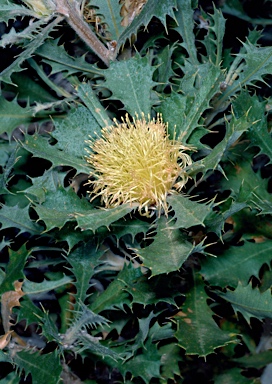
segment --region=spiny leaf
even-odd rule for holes
[[[174,132],[176,130],[178,139],[182,140],[184,143],[188,141],[194,130],[201,128],[200,120],[203,113],[210,108],[210,101],[214,95],[218,92],[220,80],[223,78],[220,69],[210,63],[209,63],[199,65],[198,70],[188,75],[187,85],[181,84],[181,88],[185,94],[186,98],[182,96],[172,93],[169,97],[164,99],[158,109],[163,114],[164,121],[168,122],[170,132]],[[172,100],[174,104],[171,106]]]
[[[248,114],[248,120],[252,122],[247,134],[250,141],[248,146],[255,146],[259,147],[260,153],[265,154],[270,157],[270,162],[272,162],[272,139],[271,135],[268,131],[267,120],[265,113],[265,102],[260,102],[258,96],[254,95],[250,97],[249,92],[243,91],[239,97],[235,99],[233,103],[234,112],[238,117],[242,114]]]
[[[29,16],[35,18],[36,16],[35,12],[27,8],[14,3],[11,1],[4,0],[2,4],[0,6],[0,20],[1,22],[5,22],[7,24],[9,20],[14,19],[19,16]]]
[[[49,169],[51,170],[46,170],[42,176],[33,178],[30,178],[32,182],[32,186],[31,186],[23,191],[26,195],[30,196],[31,200],[35,199],[35,202],[41,204],[45,202],[46,198],[46,194],[49,192],[53,192],[53,193],[57,192],[59,187],[63,186],[63,182],[66,175],[66,173],[62,173],[55,170]]]
[[[175,213],[173,220],[176,219],[176,221],[171,225],[172,222],[170,222],[170,226],[174,229],[179,228],[188,228],[195,225],[199,225],[199,224],[204,226],[205,219],[211,211],[212,207],[208,205],[202,204],[191,200],[183,195],[179,194],[180,195],[173,195],[168,197],[167,201],[170,205]]]
[[[48,37],[50,33],[54,28],[61,20],[61,18],[57,18],[54,20],[45,27],[43,29],[42,33],[37,34],[37,36],[28,44],[26,49],[6,68],[0,73],[0,80],[9,84],[13,84],[11,77],[12,73],[21,71],[23,70],[21,66],[25,60],[31,57],[37,48],[43,44],[44,40]]]
[[[33,115],[32,108],[27,105],[27,106],[23,108],[18,104],[16,99],[11,101],[7,101],[4,97],[0,97],[0,107],[1,129],[1,133],[6,133],[10,137],[15,128],[22,124],[27,126],[33,119]]]
[[[80,302],[84,303],[87,296],[87,291],[90,287],[90,280],[95,272],[94,269],[99,263],[99,259],[105,251],[101,249],[97,249],[97,245],[90,241],[78,247],[67,257],[67,260],[72,267],[71,270],[77,280],[73,283],[76,288],[75,301],[76,299],[76,308],[78,308]]]
[[[3,205],[0,211],[0,217],[1,229],[12,228],[18,228],[20,233],[26,232],[32,234],[40,234],[42,227],[30,219],[29,214],[29,205],[21,209],[19,206],[11,206]]]
[[[82,83],[76,88],[79,98],[81,99],[92,114],[94,118],[95,118],[97,123],[101,128],[112,125],[112,121],[109,118],[106,111],[100,102],[94,91],[89,83]]]
[[[118,367],[120,371],[125,378],[126,373],[129,372],[131,373],[132,377],[141,377],[146,384],[148,384],[152,378],[161,378],[160,369],[161,363],[160,359],[160,355],[157,349],[156,345],[152,344],[152,343],[149,339],[145,345],[145,348],[142,349],[142,353],[137,355],[133,359],[129,360]]]
[[[79,213],[75,213],[74,216],[78,224],[78,227],[82,230],[90,230],[94,232],[100,227],[104,226],[108,228],[114,222],[118,220],[126,215],[134,209],[128,204],[117,206],[117,207],[105,210],[99,209],[91,209],[83,214],[83,212]]]
[[[121,5],[117,2],[113,0],[91,0],[91,6],[94,6],[98,8],[98,11],[96,8],[95,13],[101,17],[102,15],[101,24],[106,24],[106,32],[109,32],[110,36],[110,40],[116,40],[116,42],[124,29],[121,24],[122,18],[120,14],[121,10]]]
[[[50,65],[52,69],[51,74],[62,72],[67,73],[67,75],[78,73],[84,73],[90,75],[96,74],[100,74],[99,70],[95,66],[88,63],[85,59],[85,54],[81,57],[75,58],[69,55],[65,50],[63,45],[58,45],[60,39],[56,39],[52,40],[48,40],[41,46],[36,50],[35,54],[42,57],[44,62]]]
[[[172,229],[171,222],[169,223],[165,217],[161,217],[158,221],[157,228],[154,230],[157,232],[151,245],[145,248],[139,249],[137,250],[137,254],[143,261],[143,265],[151,270],[153,276],[163,273],[168,273],[174,271],[179,270],[184,262],[193,251],[193,245],[187,242],[183,237],[181,233],[178,229]]]
[[[22,351],[16,353],[14,357],[14,362],[20,371],[24,371],[26,376],[31,373],[33,384],[57,384],[60,380],[60,376],[62,369],[59,356],[56,352],[41,355],[39,352],[30,352]]]
[[[120,100],[124,105],[124,109],[133,116],[137,113],[140,117],[144,112],[145,116],[151,113],[152,101],[151,95],[152,89],[156,84],[152,79],[154,72],[156,68],[151,66],[148,55],[142,57],[138,54],[131,59],[112,62],[109,68],[105,70],[101,70],[101,74],[105,75],[106,81],[102,84],[112,92],[110,99]]]
[[[176,0],[166,0],[162,1],[152,0],[148,0],[138,16],[134,18],[132,22],[123,32],[120,36],[118,40],[118,44],[117,48],[120,48],[121,45],[125,44],[126,40],[131,38],[132,35],[136,35],[140,27],[142,26],[146,27],[154,16],[158,18],[166,29],[166,17],[169,16],[175,19],[174,11],[172,10],[177,8]]]
[[[260,243],[245,242],[245,244],[241,246],[232,247],[216,258],[210,258],[204,261],[200,272],[209,283],[213,285],[218,285],[223,287],[228,286],[236,287],[239,281],[243,284],[247,284],[252,275],[258,278],[258,274],[261,267],[264,263],[270,264],[270,254],[272,250],[272,241],[267,240],[266,242]]]
[[[223,40],[225,32],[225,19],[222,14],[221,10],[216,9],[214,5],[214,13],[210,15],[209,20],[208,31],[203,42],[206,48],[207,54],[208,59],[212,61],[215,66],[220,66],[222,59],[222,52]]]
[[[235,158],[232,165],[227,165],[224,169],[227,179],[221,181],[221,187],[227,190],[231,190],[233,195],[238,203],[244,202],[252,208],[256,208],[261,211],[262,214],[270,214],[272,210],[271,203],[271,194],[267,192],[268,184],[268,180],[261,177],[260,172],[254,172],[251,165],[252,157],[244,149],[238,146],[235,150],[239,158]],[[240,156],[241,150],[243,151],[243,157]]]
[[[61,228],[69,221],[75,221],[74,216],[81,213],[83,214],[86,212],[93,211],[92,207],[88,201],[84,198],[80,199],[70,187],[68,190],[60,186],[56,191],[50,191],[46,193],[45,202],[42,204],[37,204],[33,205],[33,207],[39,216],[39,220],[41,220],[45,223],[47,232],[48,231],[56,227]]]
[[[181,361],[180,350],[180,349],[176,344],[172,343],[171,344],[167,344],[162,346],[159,350],[160,355],[161,353],[161,357],[162,367],[161,365],[162,376],[164,380],[163,382],[167,383],[169,379],[175,379],[175,376],[180,376],[179,362]]]
[[[83,157],[86,153],[85,149],[87,145],[86,145],[85,141],[89,139],[89,136],[95,136],[95,132],[100,131],[100,127],[97,122],[93,115],[87,108],[83,106],[79,106],[77,109],[70,113],[64,120],[60,121],[58,120],[54,121],[55,125],[55,130],[52,132],[52,136],[58,141],[54,148],[56,148],[67,153],[72,156],[77,157]]]
[[[236,383],[243,384],[257,384],[258,382],[254,379],[250,379],[241,374],[242,369],[236,368],[232,368],[227,371],[215,376],[214,379],[214,384],[238,384]]]
[[[185,48],[190,59],[188,59],[193,66],[197,67],[199,64],[197,57],[197,52],[195,44],[195,36],[193,32],[194,28],[194,22],[193,18],[194,12],[191,5],[192,0],[177,0],[178,9],[175,13],[175,20],[177,21],[177,25],[174,29],[180,34],[183,40],[181,46]]]
[[[24,293],[29,295],[38,294],[43,292],[47,292],[58,288],[68,284],[72,282],[74,280],[70,277],[65,275],[63,277],[57,280],[44,280],[43,282],[39,283],[34,282],[27,280],[24,282],[23,289]]]
[[[231,304],[235,312],[240,312],[249,324],[251,317],[255,317],[259,319],[268,318],[272,319],[272,304],[271,291],[269,288],[266,292],[261,293],[258,288],[253,289],[251,284],[244,286],[239,282],[237,288],[233,291],[228,291],[225,293],[218,294]]]
[[[234,335],[220,329],[213,319],[214,314],[207,304],[208,297],[205,291],[205,286],[201,278],[196,277],[194,286],[191,289],[186,295],[186,299],[185,303],[175,317],[178,327],[178,329],[175,335],[178,340],[179,345],[186,350],[186,354],[193,355],[206,356],[211,353],[214,353],[214,349],[221,347],[229,343],[236,342],[233,338]]]
[[[52,145],[50,145],[48,139],[37,134],[31,135],[26,135],[24,142],[20,142],[21,146],[34,155],[34,157],[44,158],[52,163],[53,167],[62,166],[69,166],[75,168],[77,171],[77,173],[85,173],[89,175],[90,169],[85,161],[83,157],[83,153],[80,153],[76,156],[68,152],[68,148],[64,151],[59,150]],[[73,144],[70,142],[71,146]]]

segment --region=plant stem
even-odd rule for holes
[[[78,8],[78,5],[75,0],[56,0],[56,8],[57,12],[65,16],[68,23],[85,43],[89,46],[100,59],[108,66],[109,66],[111,60],[114,60],[116,56],[115,50],[107,49],[98,38],[95,34],[90,28],[88,24],[84,21]]]

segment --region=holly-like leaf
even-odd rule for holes
[[[11,206],[3,205],[0,211],[0,217],[1,229],[12,228],[18,228],[20,233],[26,232],[32,234],[40,234],[42,230],[42,227],[30,219],[29,214],[29,205],[21,209],[19,206]]]
[[[50,145],[48,139],[37,134],[31,135],[33,136],[27,135],[25,137],[25,142],[20,142],[22,147],[33,154],[35,158],[36,157],[46,159],[52,163],[53,167],[62,166],[69,166],[75,168],[77,171],[77,173],[85,173],[89,175],[90,169],[87,163],[84,159],[84,153],[78,153],[77,156],[68,152],[68,149],[62,151],[57,149],[54,145]],[[73,144],[70,140],[70,147],[73,148]]]
[[[194,247],[184,239],[181,233],[178,229],[172,229],[171,221],[170,224],[165,217],[161,217],[158,222],[158,225],[155,232],[157,232],[151,245],[145,248],[139,249],[137,251],[138,256],[143,260],[143,265],[151,270],[153,276],[174,271],[179,270],[184,262],[193,251]]]
[[[99,70],[93,65],[89,64],[85,59],[85,55],[75,58],[69,55],[65,50],[63,45],[59,45],[59,39],[52,39],[47,41],[41,46],[36,50],[35,54],[43,58],[43,61],[52,67],[51,74],[55,74],[61,72],[70,75],[77,73],[83,73],[88,75],[99,74]]]
[[[89,139],[89,136],[95,136],[95,131],[100,132],[100,127],[92,114],[87,108],[83,106],[79,106],[77,109],[70,113],[68,117],[61,121],[55,120],[55,129],[52,133],[52,136],[58,141],[55,147],[60,150],[65,152],[65,153],[75,157],[83,157],[86,153],[86,146],[87,146],[85,141]]]
[[[178,345],[186,350],[186,354],[193,355],[206,356],[211,353],[214,353],[215,349],[236,341],[234,339],[234,335],[220,329],[213,319],[214,314],[207,304],[208,297],[205,291],[205,286],[201,278],[197,277],[194,285],[186,295],[186,299],[185,303],[175,317],[177,321],[178,328],[175,335],[178,340]]]
[[[191,135],[197,128],[202,130],[200,122],[200,118],[206,110],[210,108],[210,101],[214,95],[218,92],[220,82],[222,78],[222,74],[219,68],[210,63],[199,64],[197,71],[188,74],[188,79],[184,78],[180,86],[186,97],[171,93],[170,98],[165,98],[158,109],[163,114],[164,121],[168,122],[170,132],[177,131],[177,138],[184,142],[188,142]],[[172,100],[174,104],[172,105]]]
[[[242,369],[236,368],[232,368],[225,372],[215,376],[214,384],[238,384],[236,383],[243,384],[257,384],[258,382],[254,379],[250,379],[241,374]]]
[[[72,267],[71,270],[74,275],[76,280],[73,284],[75,285],[77,291],[75,295],[76,303],[78,307],[79,302],[84,303],[87,296],[87,292],[90,287],[90,280],[95,272],[94,271],[95,267],[99,264],[99,259],[105,251],[101,249],[97,249],[97,245],[90,241],[78,247],[67,257],[67,260]]]
[[[17,251],[15,251],[9,250],[9,261],[6,268],[5,272],[5,276],[0,287],[0,294],[7,291],[13,291],[14,289],[14,282],[21,279],[25,279],[25,276],[23,272],[24,267],[29,253],[26,249],[25,245],[24,245]]]
[[[248,114],[248,120],[252,122],[251,126],[249,128],[247,135],[250,141],[249,146],[257,146],[262,154],[266,154],[270,159],[270,163],[272,160],[272,139],[271,135],[268,131],[267,120],[265,112],[265,102],[260,102],[257,95],[250,96],[248,92],[244,91],[239,97],[235,99],[233,103],[234,113],[238,116],[244,114]]]
[[[269,288],[266,292],[261,293],[258,288],[253,289],[251,285],[243,286],[240,282],[237,287],[234,291],[228,291],[225,293],[218,294],[231,304],[235,312],[240,312],[248,323],[250,323],[250,318],[255,317],[259,319],[268,318],[272,319],[272,304],[271,291]]]
[[[172,208],[175,213],[174,219],[177,221],[169,223],[173,229],[180,228],[188,228],[195,225],[204,225],[205,218],[208,216],[212,209],[212,207],[208,205],[202,204],[191,200],[183,195],[179,194],[180,195],[173,195],[168,197],[167,201]]]
[[[140,27],[142,26],[146,27],[154,16],[159,19],[166,28],[166,17],[169,16],[175,19],[174,9],[176,9],[177,5],[176,0],[166,0],[162,1],[152,0],[148,0],[141,11],[138,16],[134,18],[130,25],[123,31],[119,38],[117,47],[120,48],[121,45],[125,44],[126,40],[131,38],[132,35],[136,35]]]
[[[109,32],[110,36],[110,40],[116,40],[116,42],[124,29],[121,24],[122,19],[121,14],[121,5],[117,2],[113,0],[103,0],[105,1],[97,0],[92,0],[90,5],[96,7],[95,12],[101,19],[101,24],[106,24],[106,32]]]
[[[70,187],[68,190],[60,186],[55,192],[47,192],[45,201],[42,205],[40,204],[34,205],[34,208],[38,215],[40,220],[41,220],[45,223],[47,231],[48,231],[56,227],[61,228],[69,221],[73,221],[75,220],[74,216],[78,214],[93,211],[92,207],[89,202],[85,199],[80,199]]]
[[[183,40],[181,46],[185,48],[189,57],[188,59],[191,65],[196,66],[200,64],[197,58],[197,52],[195,44],[195,36],[193,32],[195,26],[193,18],[194,12],[191,5],[191,0],[177,0],[177,4],[178,8],[175,14],[175,19],[178,25],[174,29],[180,34]]]
[[[79,84],[76,89],[79,97],[89,110],[91,112],[97,123],[101,128],[112,125],[112,121],[109,118],[106,111],[100,102],[98,98],[92,88],[90,84],[84,83]],[[98,130],[97,135],[99,135],[99,131]]]
[[[175,375],[180,376],[179,362],[181,361],[180,350],[180,349],[176,344],[172,343],[171,344],[167,344],[163,346],[159,349],[159,353],[161,354],[161,358],[162,366],[161,365],[162,376],[164,380],[163,382],[167,383],[169,378],[170,379],[175,379]]]
[[[239,281],[244,285],[246,285],[251,277],[251,276],[255,276],[258,278],[259,271],[263,264],[267,263],[269,266],[271,261],[272,241],[267,240],[267,241],[260,243],[245,242],[242,246],[231,247],[221,255],[215,258],[209,258],[202,263],[201,273],[208,282],[213,285],[218,285],[223,287],[228,286],[236,287]]]
[[[25,107],[21,107],[18,103],[16,99],[11,101],[7,101],[2,95],[0,98],[0,115],[2,124],[1,125],[1,133],[7,133],[9,137],[10,137],[15,128],[22,124],[27,126],[31,122],[33,118],[33,114],[32,110],[28,105]]]
[[[9,20],[14,19],[15,19],[19,16],[29,16],[35,18],[36,18],[36,13],[33,11],[27,8],[17,4],[11,1],[4,0],[0,6],[0,20],[1,22],[5,22],[7,24]]]
[[[63,186],[63,182],[66,175],[66,173],[62,173],[52,169],[46,170],[42,176],[34,178],[30,178],[32,182],[32,186],[24,190],[24,194],[28,195],[31,200],[41,204],[45,202],[47,193],[50,192],[56,193],[59,187]]]
[[[56,352],[41,355],[39,352],[33,352],[21,351],[16,353],[13,359],[19,371],[24,371],[25,375],[31,374],[33,384],[57,384],[60,380],[60,376],[62,369],[60,362],[60,358]]]
[[[44,280],[43,282],[39,283],[34,282],[27,280],[24,283],[23,287],[24,293],[29,295],[38,294],[43,292],[47,292],[58,288],[68,284],[72,282],[74,280],[69,276],[64,275],[63,277],[57,280]]]
[[[105,76],[106,81],[102,84],[112,92],[110,99],[120,100],[124,105],[124,109],[133,116],[137,113],[141,118],[142,112],[146,116],[151,113],[151,108],[153,104],[151,95],[152,89],[156,84],[152,79],[154,72],[156,68],[151,66],[148,55],[143,57],[138,54],[137,55],[127,60],[112,62],[109,68],[100,72]]]
[[[90,209],[86,212],[77,213],[76,212],[74,216],[78,224],[78,227],[82,230],[90,230],[94,232],[100,227],[104,226],[108,228],[114,222],[118,220],[126,215],[134,209],[128,204],[123,205],[119,206],[109,209],[104,210],[96,209]]]
[[[152,344],[150,338],[146,343],[144,348],[142,349],[142,353],[134,357],[133,359],[129,360],[118,367],[121,373],[125,376],[127,372],[131,373],[132,377],[141,377],[146,384],[148,384],[152,378],[161,378],[160,371],[161,362],[160,359],[160,355],[155,344]]]
[[[0,80],[4,82],[9,84],[13,84],[11,77],[13,72],[19,72],[23,70],[21,66],[25,60],[31,57],[37,48],[41,46],[48,37],[50,33],[56,26],[60,21],[60,19],[56,18],[45,26],[42,30],[42,32],[36,34],[35,39],[29,42],[25,50],[17,56],[13,62],[6,68],[0,73]],[[40,29],[40,22],[36,22],[38,23],[38,29]]]
[[[221,10],[214,8],[214,12],[209,15],[209,19],[207,20],[208,24],[207,30],[208,30],[207,34],[203,42],[205,46],[207,53],[207,57],[212,61],[215,66],[220,66],[222,59],[222,54],[223,40],[225,32],[225,23],[226,19],[223,16]]]

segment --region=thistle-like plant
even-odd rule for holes
[[[93,188],[93,199],[99,195],[106,208],[115,207],[124,203],[128,203],[133,206],[138,206],[140,212],[145,215],[150,215],[150,209],[157,209],[159,216],[162,209],[167,215],[168,209],[166,199],[169,194],[182,189],[188,180],[185,168],[193,163],[190,156],[183,151],[190,149],[176,140],[170,139],[167,130],[167,125],[163,123],[162,116],[158,115],[157,119],[153,119],[136,116],[131,123],[127,114],[122,123],[115,122],[115,126],[103,128],[101,138],[87,141],[91,150],[87,159],[92,169],[91,173],[92,179],[88,182]]]

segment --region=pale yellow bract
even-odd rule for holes
[[[188,176],[183,169],[192,163],[191,157],[183,151],[190,149],[176,140],[169,139],[167,124],[163,122],[161,115],[158,115],[156,119],[146,119],[144,115],[130,121],[128,115],[119,124],[115,119],[115,125],[103,128],[101,137],[95,140],[90,140],[86,142],[89,146],[87,160],[93,170],[89,173],[92,178],[88,183],[92,186],[92,200],[101,195],[101,200],[107,209],[125,203],[129,203],[137,207],[142,215],[150,216],[150,210],[157,210],[159,216],[163,210],[167,216],[168,209],[166,199],[168,195],[181,190],[188,180]]]

